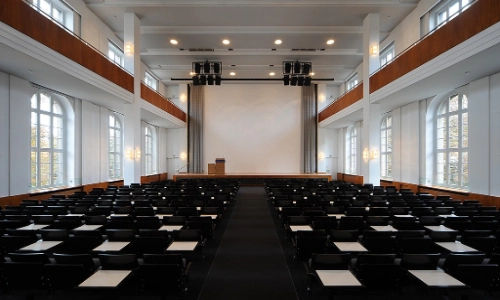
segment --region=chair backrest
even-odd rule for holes
[[[466,254],[458,253],[450,253],[445,259],[443,264],[443,268],[447,273],[453,274],[457,269],[459,265],[466,264],[481,264],[485,257],[485,253],[464,253]]]
[[[400,266],[406,269],[413,270],[432,270],[437,269],[438,263],[440,257],[440,253],[434,253],[432,254],[403,254],[400,262]]]
[[[106,233],[108,241],[133,241],[135,237],[135,230],[133,229],[106,229]]]
[[[332,269],[330,270],[343,269],[348,269],[351,257],[346,252],[342,254],[313,254],[310,261],[310,267],[316,270],[327,270]]]
[[[41,263],[45,264],[50,263],[50,261],[48,257],[45,253],[9,253],[8,256],[12,262],[24,262],[37,263]]]
[[[43,287],[45,282],[44,273],[44,264],[37,262],[5,262],[1,265],[3,276],[2,284],[8,289],[22,290],[33,289],[39,289]]]
[[[96,266],[96,265],[91,255],[92,254],[87,253],[69,254],[57,253],[53,253],[53,257],[56,263],[59,264],[82,265],[89,273],[95,270]]]
[[[48,286],[50,290],[71,290],[77,286],[87,278],[90,274],[88,270],[81,264],[46,264],[44,267],[44,274],[47,281]]]
[[[69,237],[69,233],[67,229],[41,229],[40,231],[42,239],[42,240],[47,241],[63,241],[68,239]]]
[[[184,283],[180,266],[176,264],[148,264],[144,263],[139,267],[136,273],[142,283],[142,289],[146,291],[150,291],[174,293],[185,292],[187,288]]]
[[[98,258],[101,263],[102,269],[111,270],[131,270],[137,268],[139,265],[138,260],[136,254],[98,254]]]

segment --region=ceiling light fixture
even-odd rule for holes
[[[231,77],[232,76],[235,76],[237,74],[234,72],[230,72]]]
[[[276,39],[274,43],[277,45],[283,44],[281,43],[283,42],[279,39],[277,39],[277,41]]]
[[[176,45],[178,44],[178,41],[174,39],[171,39],[170,42],[171,44]]]
[[[226,39],[224,39],[223,42],[223,44],[228,45],[230,44],[230,41]]]
[[[274,76],[276,74],[274,72],[270,72],[269,74],[270,76]]]
[[[334,44],[334,40],[332,39],[331,39],[327,41],[327,44],[330,45]]]

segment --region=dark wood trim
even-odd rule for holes
[[[8,25],[29,37],[88,69],[128,91],[134,94],[134,77],[112,62],[106,57],[95,49],[58,25],[32,8],[25,2],[21,0],[2,0],[0,11],[0,21]]]
[[[355,184],[364,184],[364,177],[360,175],[351,174],[341,173],[337,173],[337,180],[348,182]]]
[[[141,98],[166,112],[184,122],[188,119],[186,113],[179,108],[169,100],[147,86],[143,83],[141,83]]]
[[[363,83],[361,82],[360,84],[345,94],[327,107],[320,112],[319,114],[318,123],[334,115],[342,110],[359,101],[363,99]]]
[[[408,50],[400,55],[392,62],[382,69],[370,77],[370,94],[378,90],[397,79],[412,71],[477,34],[500,21],[500,1],[496,0],[479,0],[452,20],[451,20]]]
[[[143,176],[141,176],[140,184],[145,184],[153,182],[161,181],[169,179],[168,178],[168,173],[160,173],[158,174],[154,174]]]
[[[218,178],[225,179],[223,178],[234,179],[296,179],[294,178],[303,179],[326,179],[331,182],[333,175],[324,173],[315,173],[279,174],[247,174],[243,173],[239,174],[234,173],[228,174],[224,174],[186,173],[180,173],[173,175],[173,180],[175,181],[179,179],[211,179]]]

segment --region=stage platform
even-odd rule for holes
[[[195,173],[178,173],[173,175],[173,180],[175,181],[181,179],[200,179],[221,178],[238,179],[241,184],[261,184],[267,179],[321,179],[331,181],[333,175],[324,173],[286,173],[288,174],[276,173],[273,174],[269,173],[235,173],[217,174]]]

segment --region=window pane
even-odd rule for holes
[[[392,129],[387,129],[387,152],[392,152]]]
[[[58,102],[54,101],[53,104],[53,113],[58,114],[62,114],[63,112],[61,107]]]
[[[437,114],[440,115],[447,113],[447,101],[443,101],[439,107],[438,110]]]
[[[462,109],[468,109],[468,99],[466,95],[463,95],[462,100]]]
[[[40,7],[42,11],[49,15],[50,15],[51,11],[51,5],[50,1],[44,0],[40,0]]]
[[[36,109],[38,106],[38,98],[36,93],[31,99],[31,108]]]
[[[450,143],[449,147],[452,148],[458,148],[459,146],[459,132],[458,119],[458,115],[451,115],[449,119],[449,143]]]
[[[31,185],[32,187],[36,187],[37,185],[37,164],[38,162],[37,157],[37,153],[33,151],[31,153]]]
[[[447,18],[447,12],[446,10],[441,12],[438,15],[437,19],[437,23],[438,25],[444,22]]]
[[[40,132],[39,131],[40,139],[40,143],[39,147],[42,148],[51,148],[51,135],[50,116],[42,114],[40,116],[40,123],[41,123],[39,128]]]
[[[468,113],[463,113],[462,116],[462,147],[468,147]]]
[[[390,155],[387,155],[387,177],[392,177],[392,154],[388,154]]]
[[[456,2],[452,5],[450,6],[449,11],[449,15],[451,16],[458,12],[460,8],[459,3],[458,1]]]
[[[31,115],[31,147],[37,147],[38,128],[37,123],[37,113],[32,112]]]
[[[392,127],[392,117],[390,116],[388,117],[387,118],[387,127]]]
[[[59,185],[63,183],[63,154],[61,153],[54,153],[53,173],[53,184],[55,185]]]
[[[446,169],[447,161],[446,153],[438,153],[437,156],[437,183],[440,184],[444,184],[446,180],[447,168]]]
[[[459,183],[459,156],[458,152],[450,152],[449,161],[449,184],[452,185],[458,185]]]
[[[458,103],[459,105],[458,99],[458,95],[454,95],[456,96],[451,97],[449,101],[449,112],[453,112],[458,110]]]
[[[115,120],[114,116],[109,116],[109,127],[114,127],[115,125]]]
[[[447,119],[443,117],[444,118],[438,118],[437,121],[437,149],[443,149],[447,148],[447,134],[446,121]]]
[[[40,110],[50,112],[51,110],[51,99],[47,96],[44,94],[40,94]]]
[[[468,186],[468,152],[463,152],[462,155],[462,173],[461,171],[462,177],[462,186]]]

